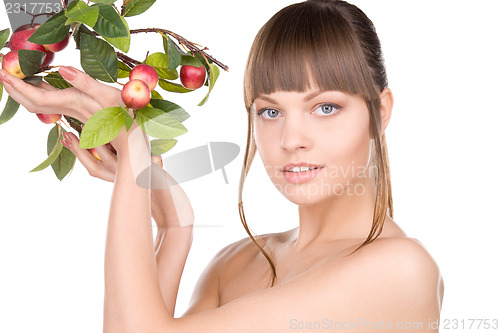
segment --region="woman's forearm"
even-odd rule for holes
[[[105,254],[105,287],[104,310],[104,332],[147,332],[170,319],[162,298],[158,277],[156,260],[151,230],[150,189],[145,186],[147,178],[144,173],[140,174],[146,165],[151,163],[148,150],[143,148],[147,141],[139,127],[134,123],[128,133],[120,132],[120,137],[115,140],[114,145],[118,152],[117,169],[109,216]]]
[[[151,204],[152,214],[156,221],[158,230],[154,247],[156,256],[159,281],[163,299],[169,313],[173,318],[174,314],[177,295],[182,274],[185,264],[192,242],[192,227],[194,220],[194,216],[191,204],[187,196],[180,186],[174,180],[164,169],[153,167],[152,172],[152,183],[156,180],[159,184],[163,184],[166,186],[153,186],[151,192]]]

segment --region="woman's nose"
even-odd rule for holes
[[[297,114],[293,115],[286,115],[283,124],[281,136],[281,140],[280,147],[285,150],[290,151],[294,151],[298,149],[309,149],[311,146],[311,129],[308,127],[307,122],[303,114]]]

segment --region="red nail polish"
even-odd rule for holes
[[[69,149],[72,147],[70,145],[66,140],[62,139],[61,140],[61,144],[62,142],[63,146]]]
[[[77,74],[76,70],[72,68],[69,67],[61,66],[58,71],[65,80],[70,81],[74,80],[76,78]]]

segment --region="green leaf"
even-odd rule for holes
[[[43,62],[46,56],[45,52],[32,50],[20,49],[18,52],[19,61],[21,70],[26,76],[30,76],[36,73]]]
[[[151,91],[151,98],[154,99],[163,99],[163,98],[156,90],[152,90],[154,91]]]
[[[63,147],[60,153],[55,160],[51,165],[52,168],[57,178],[61,181],[69,172],[73,167],[76,161],[76,157],[70,150],[65,147]],[[47,143],[47,154],[49,154],[54,148],[57,143],[57,125],[55,125],[49,133]],[[67,132],[62,128],[61,128],[63,132]]]
[[[200,61],[205,67],[208,73],[210,70],[209,64],[213,63],[212,62],[209,58],[205,59],[201,53],[199,52],[195,52],[194,55],[194,57]],[[208,64],[207,62],[208,60]]]
[[[175,139],[155,139],[150,142],[151,150],[151,154],[154,155],[161,155],[168,151],[174,147],[178,141]]]
[[[115,38],[120,37],[130,37],[129,29],[124,21],[120,16],[115,10],[114,8],[109,5],[103,4],[97,4],[90,7],[98,7],[98,19],[93,27],[96,32],[103,37]]]
[[[187,129],[175,118],[161,110],[153,108],[148,107],[137,110],[136,120],[146,134],[150,135],[157,138],[167,139],[176,137],[187,132]]]
[[[0,49],[2,49],[7,41],[10,35],[10,30],[8,27],[7,29],[1,30],[0,33]]]
[[[116,82],[118,75],[118,60],[115,52],[112,46],[111,46],[105,41],[86,34],[81,34],[80,51],[82,67],[87,74],[97,79],[111,83]]]
[[[163,89],[167,91],[179,93],[185,93],[193,91],[193,90],[185,88],[182,85],[168,81],[161,79],[159,79],[158,85]]]
[[[127,32],[127,36],[123,37],[110,38],[108,37],[102,37],[106,40],[111,44],[116,47],[122,51],[126,53],[129,51],[130,47],[130,41],[131,41],[129,28],[127,23],[123,17],[119,16],[119,17],[122,21],[126,27]]]
[[[93,36],[94,36],[93,32],[89,29],[84,24],[78,23],[74,25],[73,31],[74,29],[73,38],[74,40],[76,45],[76,49],[80,50],[80,42],[81,34],[87,34]]]
[[[127,110],[120,106],[121,109],[123,113],[124,117],[124,121],[127,132],[128,132],[134,121],[134,118],[131,117]]]
[[[51,85],[59,89],[64,89],[72,87],[72,85],[67,82],[59,73],[55,72],[50,73],[44,77],[44,80]]]
[[[40,84],[43,78],[42,76],[31,76],[23,79],[24,82],[37,86]]]
[[[0,82],[0,101],[1,101],[3,93],[3,86]]]
[[[177,68],[180,64],[182,59],[181,54],[179,47],[175,44],[169,36],[165,37],[166,36],[162,36],[163,40],[163,45],[165,53],[166,54],[168,55],[168,70],[172,70]]]
[[[0,116],[0,125],[10,120],[16,113],[19,107],[20,106],[18,102],[14,100],[11,96],[9,96],[3,111],[1,115]]]
[[[176,104],[167,100],[159,99],[151,99],[150,104],[155,108],[162,110],[182,122],[190,117],[190,116],[183,108]]]
[[[79,1],[70,9],[66,10],[65,15],[68,19],[67,23],[79,22],[87,25],[93,28],[96,23],[99,15],[99,7],[89,6],[83,1]]]
[[[61,42],[68,34],[70,27],[65,25],[66,19],[64,15],[64,11],[61,11],[53,16],[43,24],[34,31],[32,35],[28,39],[28,41],[38,44],[51,44]]]
[[[80,148],[84,149],[88,149],[103,145],[111,141],[117,137],[124,125],[124,115],[121,107],[109,107],[100,110],[90,117],[83,128],[80,138]]]
[[[212,64],[210,64],[209,79],[209,90],[207,94],[204,98],[198,105],[198,106],[202,106],[207,100],[209,96],[210,92],[211,92],[220,73],[219,69],[216,65]]]
[[[127,4],[124,12],[124,16],[128,17],[138,15],[144,12],[148,9],[154,4],[156,0],[129,0]]]
[[[181,65],[188,65],[196,67],[200,67],[203,66],[202,62],[196,58],[190,55],[182,55],[181,58]]]
[[[118,78],[128,78],[130,74],[131,70],[131,68],[127,65],[124,63],[120,61],[118,61]]]
[[[152,54],[148,56],[146,60],[146,64],[153,66],[158,73],[159,77],[166,79],[174,80],[178,78],[178,74],[176,70],[169,71],[169,58],[166,54],[159,52]]]
[[[56,125],[56,128],[60,128],[60,130],[58,130],[56,143],[52,150],[48,153],[48,155],[47,159],[43,161],[43,162],[29,172],[33,172],[40,171],[46,168],[50,165],[56,160],[60,153],[63,147],[62,143],[60,141],[62,138],[63,129],[59,126],[61,125]]]

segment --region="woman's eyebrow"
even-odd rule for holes
[[[303,101],[306,102],[308,102],[315,97],[325,92],[326,91],[320,90],[313,92],[310,94],[304,97]]]
[[[260,96],[255,99],[261,99],[268,102],[275,104],[277,104],[279,103],[275,100],[269,97],[265,96]]]

